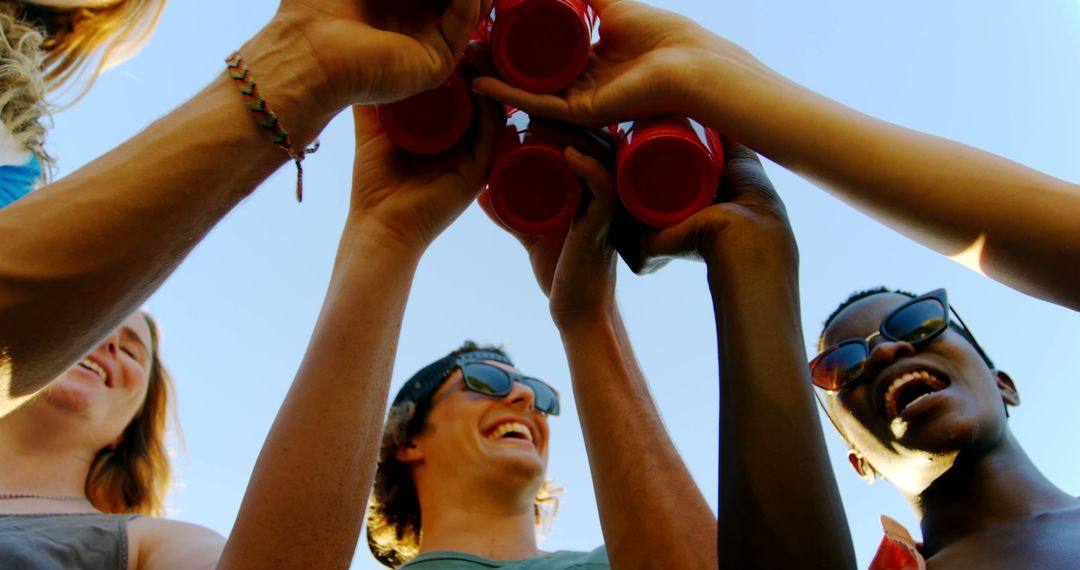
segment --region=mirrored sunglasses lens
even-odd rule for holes
[[[813,384],[826,390],[835,391],[854,380],[861,374],[867,355],[866,347],[860,343],[852,343],[839,346],[815,362],[811,372]]]
[[[504,396],[510,392],[511,380],[506,372],[495,367],[481,364],[467,364],[463,369],[465,383],[473,391],[492,396]]]
[[[937,299],[923,299],[905,307],[890,317],[883,327],[886,333],[895,339],[907,342],[919,342],[941,332],[948,324],[946,309]]]
[[[549,415],[558,415],[560,410],[559,405],[559,397],[552,387],[541,381],[533,378],[523,378],[522,383],[529,387],[534,392],[534,401],[536,409]]]

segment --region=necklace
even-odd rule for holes
[[[80,496],[43,495],[28,493],[0,493],[0,500],[9,499],[36,499],[60,501],[83,502],[90,502],[87,498]]]

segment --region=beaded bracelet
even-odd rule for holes
[[[272,109],[262,96],[250,71],[243,58],[238,51],[228,57],[226,61],[230,75],[241,92],[248,107],[256,117],[258,126],[270,133],[274,144],[286,151],[296,164],[297,170],[297,201],[302,203],[303,191],[303,173],[302,162],[307,155],[315,153],[319,148],[319,141],[315,140],[311,146],[300,151],[296,150],[287,131],[281,123]]]

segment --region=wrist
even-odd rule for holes
[[[274,110],[282,124],[288,131],[296,147],[303,148],[312,142],[328,123],[344,106],[336,104],[326,73],[320,66],[298,24],[289,22],[280,17],[276,17],[238,50],[246,61],[256,82],[269,107]]]
[[[614,330],[620,318],[616,307],[612,304],[604,307],[596,307],[586,311],[558,311],[552,310],[552,319],[565,343],[573,339],[607,333]]]
[[[755,231],[749,227],[742,227],[709,236],[701,245],[700,252],[708,270],[708,278],[711,286],[730,286],[768,282],[791,281],[797,284],[798,278],[799,256],[796,242],[789,231]]]
[[[739,113],[761,105],[762,98],[767,96],[780,76],[743,48],[720,37],[712,37],[710,41],[694,48],[688,55],[688,63],[681,71],[686,92],[685,97],[691,110],[689,115],[727,134],[729,129],[739,118]]]
[[[342,243],[347,242],[359,249],[366,249],[378,251],[382,255],[398,260],[403,264],[419,261],[429,244],[425,241],[408,237],[405,233],[394,229],[372,216],[350,213],[346,221],[343,231]]]

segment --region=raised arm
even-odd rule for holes
[[[490,101],[484,105],[470,150],[436,158],[405,156],[395,149],[382,133],[371,109],[357,109],[357,152],[352,201],[325,301],[305,357],[258,459],[239,514],[218,568],[347,568],[357,542],[377,461],[389,384],[405,306],[418,261],[432,240],[470,204],[483,184],[503,117],[502,108]]]
[[[809,379],[800,320],[797,249],[783,206],[754,153],[738,144],[728,144],[722,191],[728,202],[713,205],[674,227],[646,237],[642,242],[643,256],[703,257],[708,266],[708,277],[716,317],[720,375],[720,565],[735,568],[853,568],[855,561],[843,509],[825,448]]]
[[[688,19],[630,0],[591,0],[600,15],[601,42],[584,76],[561,97],[530,95],[490,78],[477,79],[476,89],[533,113],[588,125],[605,125],[639,116],[673,113],[691,116],[752,147],[774,161],[806,177],[894,229],[997,280],[1036,297],[1080,310],[1080,288],[1071,272],[1060,269],[1080,264],[1080,187],[978,149],[880,121],[828,99],[777,74],[740,47],[720,38]]]
[[[576,401],[582,425],[605,542],[613,568],[716,568],[716,518],[668,435],[634,355],[615,302],[615,254],[607,236],[616,200],[612,177],[596,161],[568,151],[568,161],[573,170],[587,180],[594,197],[567,234],[521,239],[528,251],[539,285],[549,297],[552,316],[560,331],[569,362]]]
[[[223,67],[221,75],[199,95],[128,142],[66,178],[29,195],[0,213],[0,417],[33,395],[136,310],[218,220],[289,158],[257,124]],[[304,148],[338,111],[356,102],[372,103],[400,98],[441,83],[450,74],[488,0],[451,0],[442,14],[420,8],[431,3],[384,8],[382,1],[324,0],[315,5],[303,0],[284,0],[273,21],[240,48],[263,95],[289,131],[295,147]],[[397,18],[391,9],[409,14],[408,19]]]

